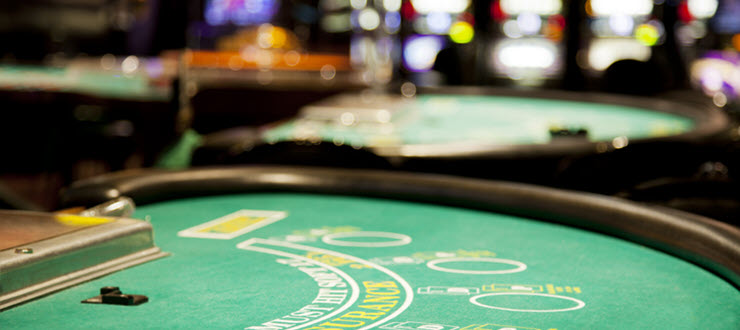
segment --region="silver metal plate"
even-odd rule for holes
[[[0,211],[0,310],[6,309],[23,302],[135,265],[165,256],[154,244],[151,224],[144,221],[122,218],[84,217],[77,215],[16,211]]]

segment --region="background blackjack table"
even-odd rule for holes
[[[169,256],[114,273],[0,312],[0,322],[4,327],[61,328],[183,328],[202,327],[256,329],[570,329],[605,328],[736,329],[740,321],[740,229],[675,210],[649,208],[613,198],[521,184],[393,172],[281,167],[233,167],[173,171],[139,171],[116,173],[77,183],[64,193],[67,205],[91,205],[121,196],[131,196],[138,205],[133,217],[144,220],[153,226],[155,244]],[[80,304],[106,286],[119,286],[123,292],[146,295],[150,301],[136,306]]]
[[[610,194],[638,183],[661,176],[692,176],[701,164],[724,150],[730,123],[725,114],[698,98],[684,97],[680,101],[609,94],[461,87],[421,89],[418,94],[406,96],[371,92],[338,96],[308,106],[294,119],[257,128],[228,130],[204,136],[202,145],[194,152],[193,165],[253,163],[334,166],[362,168],[396,169],[528,182]]]

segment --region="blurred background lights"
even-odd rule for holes
[[[128,56],[122,61],[121,68],[123,72],[123,73],[128,74],[134,73],[139,67],[139,61],[138,57],[134,56]]]
[[[690,75],[692,84],[697,87],[700,87],[705,94],[711,97],[717,97],[717,94],[721,93],[729,100],[740,97],[740,64],[740,56],[733,52],[723,51],[710,51],[704,57],[693,62],[690,69]]]
[[[640,42],[645,45],[649,46],[653,46],[657,44],[658,40],[660,39],[660,35],[658,29],[654,26],[650,24],[640,24],[635,31],[635,38]]]
[[[383,0],[383,6],[386,11],[391,12],[396,12],[400,10],[401,9],[402,1],[400,0]]]
[[[519,38],[523,36],[522,32],[520,30],[519,25],[516,20],[507,20],[503,25],[502,29],[504,34],[509,38]]]
[[[101,67],[106,70],[110,70],[113,69],[116,63],[116,59],[115,55],[109,53],[104,55],[100,58]]]
[[[474,36],[474,30],[471,24],[464,21],[460,21],[452,25],[449,32],[450,37],[453,42],[460,44],[465,44],[471,42]]]
[[[594,19],[590,25],[591,30],[596,37],[605,37],[612,36],[613,32],[612,28],[609,25],[609,19]]]
[[[406,68],[412,71],[419,72],[429,71],[433,66],[437,55],[443,46],[443,40],[438,36],[417,36],[407,39],[403,51],[403,58]]]
[[[265,23],[269,22],[277,12],[280,4],[278,0],[207,0],[204,16],[207,23],[211,25],[223,25],[228,23],[232,23],[238,25],[251,25]]]
[[[649,47],[634,39],[597,39],[592,42],[588,50],[588,65],[592,68],[599,71],[605,70],[614,63],[621,60],[626,60],[630,59],[644,62],[650,59],[652,52]]]
[[[615,149],[621,149],[629,145],[629,141],[628,137],[624,136],[618,136],[620,137],[616,137],[612,140],[612,144]]]
[[[634,20],[631,16],[625,15],[614,15],[609,17],[608,22],[611,29],[616,35],[621,36],[631,36],[634,28]]]
[[[701,21],[697,20],[694,20],[689,26],[689,32],[691,37],[695,39],[699,39],[705,37],[708,31],[705,23]]]
[[[411,0],[414,9],[418,12],[422,14],[428,14],[432,12],[440,12],[453,13],[455,14],[460,13],[466,10],[470,4],[471,0]]]
[[[544,40],[532,40],[520,39],[518,40],[507,40],[503,41],[496,47],[495,56],[500,64],[507,68],[529,68],[546,69],[554,65],[557,55],[557,49],[553,44]]]
[[[359,10],[365,8],[367,4],[367,0],[351,0],[350,3],[353,8]]]
[[[438,34],[445,34],[449,31],[452,21],[450,14],[443,12],[432,12],[427,15],[426,21],[428,29],[433,33]]]
[[[505,13],[511,15],[519,15],[523,13],[531,13],[539,15],[550,15],[560,13],[562,6],[561,0],[501,0],[500,3],[501,10]]]
[[[384,21],[387,32],[391,33],[395,33],[396,32],[400,29],[401,23],[401,16],[399,12],[386,12]]]
[[[542,23],[540,16],[532,13],[521,13],[517,18],[517,22],[520,30],[523,34],[528,35],[532,35],[537,34],[540,30]]]
[[[727,105],[728,100],[727,96],[723,93],[722,92],[718,92],[713,95],[712,99],[714,104],[719,107],[723,107]]]
[[[286,32],[283,28],[275,27],[270,24],[263,24],[259,26],[258,33],[257,41],[259,46],[263,48],[282,48],[286,43],[288,37]]]
[[[703,71],[701,78],[701,81],[703,86],[706,91],[714,93],[720,91],[723,85],[723,80],[722,73],[718,69],[714,68],[708,68]]]
[[[691,15],[696,18],[700,19],[704,19],[711,18],[716,13],[718,6],[718,0],[688,0],[688,9]]]
[[[380,17],[377,11],[371,8],[365,8],[360,11],[358,18],[358,23],[362,29],[370,31],[375,29],[379,26],[380,22]]]
[[[591,8],[587,8],[587,11],[591,11],[594,15],[601,16],[621,15],[638,16],[645,16],[651,14],[653,9],[653,0],[622,0],[618,1],[614,0],[589,0]]]
[[[422,34],[430,34],[431,32],[428,27],[425,16],[420,16],[413,21],[413,28],[415,32]]]

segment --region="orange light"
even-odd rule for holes
[[[740,51],[740,33],[736,34],[732,37],[732,44],[735,49],[735,50]]]
[[[591,3],[591,0],[587,0],[585,4],[585,11],[588,16],[595,17],[595,15],[594,15]]]
[[[545,35],[545,37],[553,41],[558,42],[562,40],[563,36],[563,29],[560,25],[554,24],[547,24],[544,31]]]
[[[295,54],[290,52],[286,53],[279,51],[267,51],[272,53],[276,58],[271,68],[275,70],[306,71],[318,71],[326,65],[332,65],[338,71],[349,71],[351,67],[348,56],[342,55],[315,53],[301,55],[298,62],[295,61]],[[259,63],[253,60],[247,60],[243,58],[236,52],[193,51],[190,51],[183,59],[188,67],[197,68],[221,68],[235,70],[252,70],[260,68]]]

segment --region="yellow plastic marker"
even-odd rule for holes
[[[85,227],[98,225],[106,223],[113,221],[113,219],[97,217],[88,217],[76,215],[66,214],[56,214],[55,217],[56,221],[62,224],[69,226],[74,226]]]

